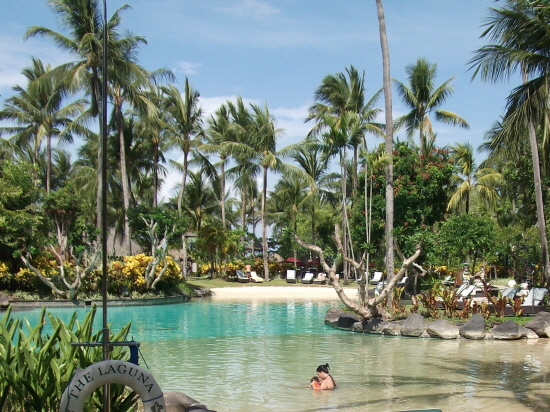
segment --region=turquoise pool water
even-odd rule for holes
[[[113,331],[132,321],[131,333],[136,341],[141,341],[141,351],[151,371],[163,390],[180,390],[220,412],[245,411],[317,411],[381,412],[432,407],[448,412],[470,411],[497,412],[509,411],[521,412],[550,410],[550,339],[514,342],[422,339],[366,335],[335,330],[323,324],[324,314],[335,302],[291,298],[275,300],[255,298],[238,301],[218,301],[214,298],[167,306],[108,308]],[[328,362],[338,386],[337,390],[316,392],[310,390],[308,385],[317,365]],[[67,320],[75,309],[50,309],[53,314]],[[39,314],[37,310],[13,314],[27,317],[32,325]],[[101,328],[101,308],[96,316],[97,328]],[[79,319],[83,318],[87,309],[79,309]]]

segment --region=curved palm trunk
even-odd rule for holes
[[[130,205],[130,199],[125,148],[125,144],[123,124],[122,113],[122,99],[119,93],[116,98],[116,102],[115,113],[119,139],[119,156],[123,199],[124,227],[124,239],[123,243],[124,247],[123,254],[129,257],[132,253],[131,246],[131,235],[130,226],[128,218],[128,212]]]
[[[154,189],[153,196],[153,207],[157,209],[158,203],[158,176],[159,152],[159,145],[155,144],[154,148],[153,165],[153,191]],[[160,135],[159,137],[157,133],[157,142],[160,141]]]
[[[188,153],[184,153],[183,172],[182,182],[181,185],[181,189],[178,195],[178,201],[177,206],[179,214],[181,215],[182,205],[183,196],[185,189],[187,177],[188,167]]]
[[[103,198],[102,190],[103,174],[104,167],[103,166],[103,146],[101,143],[101,136],[103,136],[103,110],[98,110],[99,126],[98,150],[97,173],[97,183],[96,206],[96,229],[101,230],[103,226],[102,206]],[[92,85],[94,98],[98,107],[102,107],[102,95],[100,91],[98,71],[96,67],[92,67]]]
[[[51,135],[52,134],[48,133],[47,140],[47,155],[46,176],[46,192],[49,196],[51,189],[51,174],[52,166],[51,139]]]
[[[267,283],[269,280],[268,256],[267,237],[267,229],[265,211],[266,206],[267,186],[267,176],[268,166],[264,166],[263,181],[262,200],[261,207],[262,229],[262,242],[263,254],[264,274],[264,278]]]
[[[393,128],[392,105],[391,83],[390,70],[390,61],[385,22],[382,0],[376,0],[383,62],[383,81],[385,105],[386,134],[385,143],[385,152],[388,157],[389,161],[386,167],[386,215],[385,230],[386,242],[386,270],[389,283],[394,276],[394,251],[393,236],[394,210],[393,173]],[[391,300],[391,294],[387,297]]]
[[[342,234],[343,256],[347,257],[348,253],[347,230],[347,220],[346,197],[347,186],[346,159],[346,151],[344,147],[340,160],[341,169],[342,177],[341,185],[342,195]],[[344,258],[343,265],[343,281],[344,285],[349,285],[349,274],[348,270],[349,264]]]
[[[535,194],[537,214],[537,225],[539,232],[541,247],[541,252],[545,277],[547,285],[550,285],[550,267],[547,236],[546,223],[544,215],[544,207],[541,181],[540,162],[535,127],[532,121],[529,118],[527,122],[529,139],[532,156],[534,181],[535,187]],[[522,68],[522,78],[525,84],[528,80],[527,74],[523,66]]]
[[[225,164],[222,158],[221,171],[221,192],[220,196],[222,225],[222,226],[225,231],[226,227],[225,208]]]

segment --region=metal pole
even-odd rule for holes
[[[108,327],[107,306],[107,272],[108,268],[107,261],[107,168],[107,73],[107,54],[108,36],[107,9],[106,0],[103,0],[103,49],[102,70],[103,74],[102,81],[102,127],[101,134],[102,156],[102,205],[101,209],[102,217],[102,294],[103,300],[102,304],[103,310],[103,360],[109,360],[109,346],[110,332]],[[103,397],[104,403],[104,412],[110,412],[110,397],[109,384],[104,385],[104,393]]]

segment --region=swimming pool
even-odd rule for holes
[[[138,307],[112,307],[108,313],[114,331],[132,321],[131,335],[141,343],[141,351],[148,366],[163,390],[180,390],[220,412],[245,411],[320,411],[379,412],[432,407],[448,412],[471,411],[498,412],[512,410],[518,412],[549,410],[550,390],[546,382],[550,379],[550,339],[506,342],[498,341],[443,340],[369,335],[335,330],[323,324],[324,313],[337,302],[291,298],[274,300],[255,297],[230,302],[212,298],[174,305]],[[318,365],[328,363],[339,388],[333,391],[310,391],[308,384]],[[75,309],[50,309],[57,316],[67,321]],[[13,313],[27,317],[32,326],[39,310]],[[97,329],[101,328],[101,308],[96,316]],[[79,320],[90,309],[79,309]]]

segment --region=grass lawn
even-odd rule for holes
[[[187,284],[193,288],[212,288],[235,287],[251,286],[258,287],[291,286],[319,287],[326,288],[331,286],[324,285],[310,284],[294,283],[287,283],[285,279],[279,279],[281,278],[274,279],[268,282],[258,283],[242,283],[235,281],[227,281],[218,278],[214,279],[207,277],[196,278],[191,276],[187,280]],[[352,282],[347,286],[342,285],[343,289],[347,287],[352,288],[356,288],[356,283]]]

